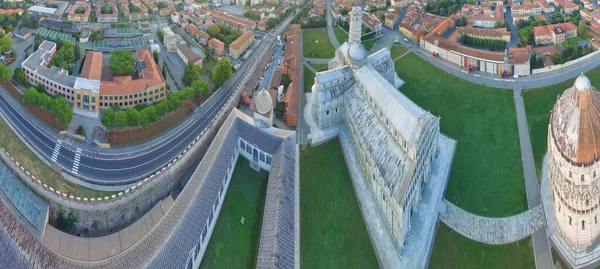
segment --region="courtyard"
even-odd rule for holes
[[[315,58],[329,59],[334,58],[335,50],[329,38],[328,33],[326,29],[312,29],[310,30],[303,30],[303,49],[304,57]]]
[[[200,268],[254,268],[256,264],[264,207],[268,177],[268,173],[264,171],[259,173],[249,166],[249,162],[240,156],[236,165],[217,221],[202,261]],[[245,220],[241,223],[242,216]]]
[[[303,146],[301,150],[300,169],[300,182],[301,256],[301,268],[322,268],[378,268],[378,263],[359,206],[344,159],[338,138],[315,147]]]

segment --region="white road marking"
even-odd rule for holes
[[[60,147],[61,149],[62,140],[59,139],[56,143],[53,152],[52,157],[51,159],[54,164],[56,162],[59,155]]]
[[[80,162],[81,154],[82,150],[81,148],[77,148],[73,164],[72,171],[73,173],[77,174]]]

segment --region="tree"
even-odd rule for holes
[[[9,79],[13,76],[13,72],[8,66],[1,64],[0,65],[0,80],[4,80]]]
[[[65,69],[69,69],[70,65],[74,64],[76,60],[76,54],[75,50],[76,50],[75,46],[72,42],[68,41],[60,42],[59,40],[56,45],[60,48],[58,50],[52,58],[51,63],[52,66],[56,66]]]
[[[581,24],[577,26],[577,29],[578,35],[583,37],[586,34],[587,30],[584,24]]]
[[[127,117],[127,121],[129,126],[133,126],[134,127],[140,125],[142,116],[140,112],[136,109],[134,108],[130,108],[126,111]]]
[[[211,26],[207,29],[207,32],[209,35],[214,37],[215,36],[219,34],[220,32],[220,27],[216,24],[215,24]]]
[[[31,105],[35,106],[39,106],[38,100],[38,96],[40,93],[33,87],[29,87],[25,92],[23,95],[23,98],[25,102]]]
[[[62,124],[67,125],[72,121],[73,115],[73,111],[64,97],[60,96],[60,97],[53,99],[50,104],[50,108],[49,111],[53,112],[58,121]]]
[[[75,10],[75,14],[84,14],[86,10],[87,9],[83,6],[78,6]]]
[[[457,19],[456,26],[460,27],[461,26],[465,26],[469,23],[468,22],[465,16],[462,16],[458,21]],[[500,22],[495,23],[497,24]]]
[[[112,8],[109,6],[105,6],[101,8],[101,14],[111,14],[112,12]]]
[[[16,81],[22,85],[26,85],[27,81],[26,78],[25,73],[22,68],[18,67],[16,67],[14,73],[14,77],[15,81]]]
[[[228,58],[224,57],[221,57],[215,66],[212,71],[212,79],[214,84],[218,87],[222,86],[231,76],[233,73],[234,69],[233,65]]]
[[[184,86],[190,86],[193,81],[201,78],[202,70],[202,69],[199,65],[195,65],[192,61],[188,61],[188,62],[184,68],[184,72],[182,80]]]
[[[199,79],[192,82],[191,86],[194,90],[196,94],[200,94],[206,97],[208,94],[209,85],[208,82],[202,79]]]
[[[0,39],[0,53],[4,53],[10,51],[12,48],[12,40],[10,37],[6,36],[5,36],[1,38]],[[4,29],[8,31],[10,30]]]
[[[155,50],[153,53],[153,57],[156,64],[160,63],[159,62],[159,58],[158,51]]]
[[[161,72],[163,76],[165,79],[165,81],[167,77],[166,74],[167,76],[166,67],[166,63],[163,63],[161,70]]]
[[[156,121],[157,119],[157,115],[156,108],[154,105],[150,105],[142,110],[141,112],[143,116],[147,119],[147,122],[151,123]]]
[[[103,116],[101,120],[101,123],[108,129],[113,129],[111,128],[115,127],[115,112],[113,108],[109,108],[107,109],[106,109]]]
[[[128,120],[126,111],[119,111],[114,113],[114,123],[117,128],[121,129],[127,126],[128,124]]]
[[[89,40],[90,39],[92,41],[98,40],[102,40],[103,38],[103,32],[100,30],[92,30],[90,34]]]
[[[133,64],[135,60],[131,52],[124,50],[115,50],[111,52],[111,56],[110,61],[109,70],[118,76],[131,75],[137,72]]]
[[[169,106],[166,100],[164,100],[160,102],[156,105],[156,111],[157,117],[161,117],[168,113],[169,111]]]

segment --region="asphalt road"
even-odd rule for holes
[[[66,172],[81,179],[92,183],[104,185],[115,185],[135,182],[143,179],[160,170],[177,157],[205,130],[218,115],[239,87],[245,87],[245,84],[256,71],[257,63],[270,48],[274,42],[277,35],[283,31],[291,21],[291,16],[271,34],[264,37],[260,47],[254,51],[245,64],[240,67],[226,85],[222,87],[187,120],[161,140],[154,140],[144,145],[142,150],[137,144],[138,152],[120,149],[118,154],[104,154],[71,144],[51,133],[29,114],[5,91],[0,91],[0,111],[28,143],[37,150],[40,155],[59,166]]]

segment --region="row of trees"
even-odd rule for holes
[[[503,40],[487,39],[472,37],[465,34],[464,33],[461,37],[461,42],[466,45],[468,46],[475,47],[484,47],[494,49],[503,49],[507,46],[506,45],[507,42]]]
[[[440,1],[428,3],[425,7],[425,11],[436,15],[443,16],[447,17],[453,14],[457,9],[463,5],[465,1],[463,0],[440,0]]]
[[[567,62],[568,61],[574,60],[578,58],[588,54],[592,52],[594,50],[589,46],[573,46],[575,47],[570,47],[566,48],[560,53],[556,53],[551,56],[552,58],[553,63],[558,64],[563,64]]]
[[[181,107],[185,101],[192,100],[199,95],[207,96],[209,84],[203,80],[198,80],[193,82],[191,86],[174,93],[169,94],[166,99],[158,103],[141,108],[130,108],[126,110],[120,110],[117,108],[108,108],[105,112],[101,120],[102,124],[108,129],[117,128],[121,129],[127,127],[131,127],[146,126],[157,121],[161,117],[171,111],[175,111]]]
[[[67,125],[70,123],[73,117],[73,111],[69,105],[66,99],[62,96],[58,96],[53,98],[44,92],[40,92],[39,90],[34,87],[29,87],[26,91],[23,96],[25,102],[33,106],[40,107],[44,108],[44,109],[53,113],[58,121],[62,124]]]

